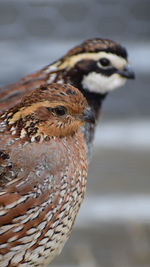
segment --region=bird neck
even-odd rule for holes
[[[103,94],[94,92],[91,92],[86,89],[84,89],[81,83],[81,81],[79,82],[74,82],[73,85],[74,86],[78,88],[82,93],[87,100],[88,104],[92,109],[94,113],[96,119],[98,119],[99,115],[102,105],[103,102],[107,95],[107,93]]]
[[[95,115],[96,119],[98,119],[99,113],[101,109],[102,105],[103,102],[107,94],[102,94],[91,92],[88,91],[82,88],[81,87],[81,91],[86,98],[89,106],[92,107],[93,110]]]
[[[94,113],[96,119],[98,119],[102,104],[104,99],[106,98],[107,94],[108,93],[99,93],[88,91],[88,88],[83,89],[82,82],[83,77],[82,73],[77,72],[73,72],[71,71],[66,75],[66,79],[69,84],[71,80],[71,84],[80,90],[85,97],[87,101],[89,106],[93,109]]]

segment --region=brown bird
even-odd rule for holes
[[[125,83],[126,79],[134,79],[134,74],[128,65],[128,57],[126,49],[112,40],[97,38],[86,41],[72,49],[64,56],[55,62],[32,74],[25,76],[18,82],[7,87],[0,89],[0,109],[5,110],[10,107],[19,102],[23,95],[25,95],[34,90],[44,83],[51,84],[52,82],[61,83],[68,83],[78,88],[83,94],[94,111],[96,119],[95,125],[88,123],[83,126],[83,132],[85,139],[87,159],[89,160],[96,123],[100,115],[101,107],[103,101],[108,93],[121,86]]]
[[[61,250],[69,235],[81,203],[84,197],[86,182],[87,170],[87,166],[84,148],[84,142],[80,127],[83,123],[87,122],[94,123],[94,117],[85,99],[79,90],[70,85],[63,85],[54,84],[42,86],[37,89],[12,108],[0,115],[0,267],[13,267],[46,266]]]

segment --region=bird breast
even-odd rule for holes
[[[57,138],[55,140],[51,139],[50,143],[29,143],[21,147],[20,144],[16,145],[9,155],[13,166],[14,171],[17,175],[2,188],[0,192],[0,212],[2,219],[0,222],[0,265],[7,266],[28,266],[22,263],[27,261],[29,267],[31,263],[37,266],[44,266],[51,261],[62,248],[68,237],[77,213],[84,196],[85,190],[87,170],[87,163],[86,165],[83,143],[83,138],[79,130],[73,137],[66,137],[61,139]]]

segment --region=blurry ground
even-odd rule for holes
[[[129,58],[136,73],[136,80],[127,82],[125,86],[109,95],[103,107],[103,114],[97,130],[93,160],[89,168],[86,198],[82,206],[72,233],[60,256],[56,258],[50,266],[55,267],[150,267],[150,261],[150,87],[150,77],[149,73],[150,67],[150,0],[144,0],[49,0],[28,0],[24,1],[16,0],[0,0],[0,86],[8,84],[17,80],[24,75],[40,68],[61,56],[70,48],[86,39],[94,37],[105,37],[114,39],[128,48]]]

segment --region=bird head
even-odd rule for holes
[[[105,94],[123,85],[127,79],[134,79],[135,76],[128,63],[128,57],[126,49],[120,45],[113,41],[106,39],[97,38],[86,41],[80,45],[72,49],[59,61],[60,63],[58,67],[59,70],[64,70],[65,74],[70,77],[70,81],[79,88],[82,86],[82,88],[88,91],[96,93]]]
[[[42,86],[34,91],[29,95],[24,98],[21,103],[12,108],[1,116],[8,126],[13,135],[17,135],[21,138],[26,138],[32,141],[38,141],[44,139],[48,140],[50,136],[51,137],[62,137],[66,136],[71,135],[76,132],[79,127],[83,124],[87,122],[94,123],[94,116],[84,97],[80,91],[74,87],[70,85],[51,84]]]

